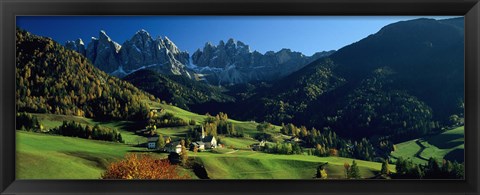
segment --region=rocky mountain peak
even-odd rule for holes
[[[163,40],[160,36],[155,40],[146,30],[142,29],[135,33],[132,37],[121,45],[111,39],[103,29],[99,33],[98,38],[93,37],[84,52],[80,52],[93,62],[95,66],[108,73],[117,76],[122,77],[138,70],[145,69],[152,69],[165,74],[185,75],[190,78],[190,74],[185,68],[185,64],[189,64],[189,56],[188,52],[183,52],[166,36]],[[69,48],[76,51],[82,51],[81,46],[84,41],[69,41],[64,44]]]
[[[269,51],[264,54],[255,51],[251,51],[249,45],[231,38],[225,42],[220,40],[218,45],[214,45],[209,42],[207,42],[202,50],[197,50],[192,56],[192,63],[197,65],[197,71],[204,75],[208,75],[206,79],[215,84],[234,84],[260,80],[271,80],[285,76],[301,68],[310,62],[318,58],[321,55],[313,56],[306,56],[299,52],[295,52],[288,49],[283,49],[277,52]]]
[[[144,29],[141,29],[135,33],[138,34],[147,36],[151,37],[150,36],[149,32]]]
[[[90,59],[93,64],[100,69],[106,72],[110,72],[114,70],[118,65],[119,56],[118,54],[121,47],[118,43],[114,42],[107,34],[104,30],[100,30],[98,38],[92,37],[91,41],[88,45],[86,50],[85,55],[88,59]]]
[[[67,48],[75,51],[83,55],[86,55],[86,50],[85,45],[82,39],[80,38],[74,41],[66,41],[65,46]]]
[[[100,30],[99,35],[99,40],[101,41],[103,40],[107,42],[111,42],[111,38],[108,36],[104,30]]]
[[[221,40],[216,46],[210,42],[205,43],[203,49],[198,49],[190,56],[188,52],[180,50],[172,40],[166,36],[158,36],[154,40],[148,31],[141,29],[135,33],[132,37],[121,45],[112,40],[103,29],[99,33],[98,38],[93,37],[86,50],[82,40],[68,42],[64,44],[69,48],[85,55],[97,67],[110,74],[121,77],[142,69],[150,69],[164,74],[182,75],[192,79],[195,74],[202,75],[202,79],[205,79],[212,84],[234,84],[260,80],[271,80],[285,76],[301,68],[310,62],[326,55],[306,56],[299,52],[295,52],[288,49],[283,49],[277,52],[269,51],[264,54],[255,51],[251,51],[249,46],[243,42],[230,38],[227,41]]]
[[[76,44],[81,45],[85,45],[82,39],[80,38],[78,38],[75,42]]]
[[[163,40],[164,40],[165,47],[170,51],[174,53],[175,54],[181,53],[181,52],[178,48],[174,43],[174,42],[170,40],[166,35]]]

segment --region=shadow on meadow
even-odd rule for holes
[[[462,134],[440,134],[438,135],[433,137],[429,139],[428,138],[428,143],[433,145],[441,149],[445,149],[452,148],[456,147],[464,143],[464,140],[460,138],[464,138],[464,135]]]

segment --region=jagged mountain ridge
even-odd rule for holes
[[[214,85],[224,85],[244,83],[255,81],[267,81],[281,78],[301,68],[307,64],[321,57],[328,56],[335,51],[318,52],[311,56],[306,56],[299,52],[295,52],[288,49],[283,49],[277,52],[269,51],[264,54],[254,51],[250,51],[250,47],[242,42],[230,39],[226,42],[220,41],[217,47],[208,42],[202,50],[197,50],[191,57],[187,51],[182,51],[167,37],[158,37],[154,40],[146,30],[139,30],[132,38],[121,45],[110,39],[105,31],[100,31],[98,38],[92,37],[92,41],[86,46],[80,38],[75,41],[66,41],[65,46],[80,53],[90,59],[95,66],[110,74],[118,77],[122,77],[142,69],[149,69],[163,74],[172,75],[179,75],[198,80],[203,80]]]
[[[264,80],[269,81],[278,79],[288,75],[300,69],[311,62],[319,58],[327,56],[335,51],[318,52],[311,56],[306,56],[299,52],[292,51],[289,49],[282,49],[277,52],[269,51],[263,54],[257,51],[250,51],[250,47],[244,43],[230,38],[226,43],[221,40],[217,46],[207,42],[202,50],[198,49],[192,56],[192,62],[197,66],[191,67],[199,72],[206,75],[207,80],[212,81],[216,81],[220,84],[234,84],[245,83],[253,81],[260,81]]]
[[[148,68],[164,74],[183,75],[190,78],[190,73],[184,67],[189,57],[188,52],[180,51],[173,42],[166,37],[158,37],[154,40],[147,31],[143,30],[138,31],[131,39],[126,41],[121,45],[110,39],[110,38],[103,29],[99,34],[99,38],[92,37],[92,41],[88,45],[86,49],[81,39],[74,41],[67,41],[65,46],[82,54],[88,58],[95,66],[108,73],[115,76],[122,77],[138,70]]]

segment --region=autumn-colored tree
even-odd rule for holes
[[[194,155],[195,155],[194,158],[197,154],[199,149],[198,146],[195,145],[193,149]]]
[[[329,155],[332,156],[338,156],[338,150],[333,148],[331,149],[329,149]]]
[[[199,149],[199,148],[196,144],[193,149],[194,154],[196,155],[198,153]]]
[[[181,140],[181,150],[180,157],[182,165],[186,165],[188,160],[188,152],[185,146],[185,140]]]
[[[350,164],[347,162],[344,163],[344,168],[345,178],[349,178]]]
[[[159,149],[163,149],[165,146],[166,145],[165,140],[163,136],[164,135],[159,135],[159,139],[157,141],[157,148]]]
[[[177,171],[177,166],[171,165],[167,159],[157,159],[149,155],[143,154],[127,154],[124,159],[117,162],[112,163],[108,166],[106,171],[102,174],[101,178],[104,179],[188,179],[188,175],[180,175]]]
[[[167,137],[167,139],[165,141],[166,145],[167,144],[171,142],[171,137]]]
[[[328,177],[328,175],[326,171],[325,166],[329,163],[326,163],[317,167],[317,174],[316,172],[315,178],[322,179],[327,179]]]

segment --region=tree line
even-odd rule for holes
[[[295,138],[299,138],[304,149],[309,154],[319,156],[338,156],[350,158],[354,158],[364,160],[373,161],[377,158],[386,158],[393,149],[393,143],[386,141],[382,141],[377,144],[373,144],[369,139],[364,138],[360,140],[353,140],[345,139],[337,135],[336,132],[327,127],[321,130],[318,130],[314,128],[308,129],[304,126],[298,127],[290,123],[286,125],[283,123],[280,131],[282,134],[289,135]]]
[[[207,113],[207,117],[204,122],[203,126],[205,133],[205,135],[213,135],[211,136],[224,135],[234,137],[243,137],[244,135],[243,131],[242,130],[238,130],[236,129],[234,124],[228,121],[228,115],[225,113],[221,112],[214,116],[212,116]]]
[[[40,132],[42,129],[43,131],[43,126],[39,121],[37,117],[29,113],[22,112],[16,114],[16,129],[19,130],[29,131]]]
[[[158,115],[154,115],[154,116],[149,118],[149,125],[154,125],[157,127],[169,127],[186,126],[190,125],[192,123],[196,123],[193,121],[194,122],[190,121],[190,122],[183,119],[174,115],[174,114],[167,112],[164,114]]]
[[[73,121],[63,121],[62,125],[48,130],[47,133],[54,134],[71,137],[77,137],[87,139],[100,140],[107,141],[124,143],[121,133],[114,129],[99,126],[98,124],[93,126],[87,125],[82,125]],[[19,130],[39,132],[43,132],[44,128],[37,117],[29,113],[17,113],[16,120],[16,129]]]
[[[87,139],[100,140],[107,141],[125,143],[121,135],[117,130],[99,126],[98,124],[93,126],[87,125],[82,126],[82,125],[73,121],[67,122],[68,121],[63,121],[62,125],[54,128],[49,131],[49,133],[56,134],[64,136],[73,137],[77,137]]]
[[[392,178],[411,179],[464,179],[464,164],[456,162],[452,162],[448,160],[442,159],[440,163],[437,158],[430,158],[427,163],[422,165],[413,163],[410,159],[404,159],[400,157],[397,160],[395,164],[396,166],[396,173],[392,174]]]

